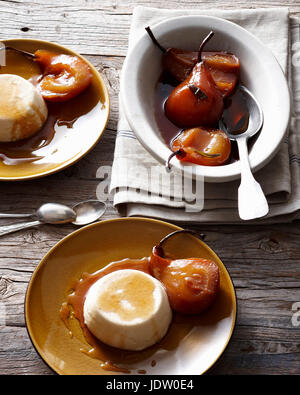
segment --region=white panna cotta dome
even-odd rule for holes
[[[43,98],[37,88],[27,80],[19,76],[11,74],[0,74],[0,142],[11,142],[28,138],[38,132],[44,124],[47,118],[48,114],[47,106]]]
[[[103,342],[114,347],[127,350],[142,350],[160,341],[166,333],[171,322],[172,314],[167,295],[165,289],[161,283],[151,276],[141,271],[129,269],[124,269],[113,272],[99,279],[89,290],[84,305],[84,321],[90,331],[95,336]]]

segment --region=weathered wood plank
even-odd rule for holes
[[[64,1],[64,2],[44,0],[35,1],[27,0],[9,1],[0,1],[0,39],[9,38],[41,38],[65,45],[84,54],[97,54],[117,56],[125,56],[127,48],[127,38],[129,30],[132,11],[136,5],[175,9],[189,8],[208,9],[212,8],[229,9],[290,6],[291,13],[300,15],[300,6],[298,1],[294,0],[286,1],[275,0],[255,1],[250,3],[243,0],[235,2],[222,0],[217,3],[213,1],[198,2],[194,0],[181,2],[170,0],[162,4],[160,0],[143,1],[112,0],[98,1],[93,0],[85,1]]]

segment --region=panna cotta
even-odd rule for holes
[[[141,271],[130,269],[125,269],[116,271],[106,275],[95,282],[88,291],[84,305],[84,321],[91,333],[103,342],[111,346],[127,350],[142,350],[158,342],[163,338],[167,331],[172,319],[172,313],[164,286],[157,280],[148,274]]]
[[[48,110],[45,102],[37,88],[27,80],[19,76],[11,74],[0,74],[0,92],[2,92],[0,96],[0,142],[12,142],[28,138],[38,132],[44,124],[48,115]]]

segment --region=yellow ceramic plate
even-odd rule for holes
[[[25,140],[16,144],[0,144],[0,180],[9,181],[23,180],[37,178],[48,175],[61,170],[76,162],[89,152],[97,143],[105,129],[108,120],[110,108],[109,94],[101,75],[85,58],[84,60],[92,68],[93,78],[91,85],[81,94],[75,98],[64,103],[48,104],[49,113],[48,124],[30,140]],[[41,72],[39,66],[33,61],[20,54],[10,51],[6,51],[6,66],[0,67],[0,73],[20,75],[24,78],[34,80]],[[33,53],[38,49],[45,49],[57,53],[72,54],[83,58],[74,52],[57,44],[44,41],[27,39],[2,40],[5,45]],[[54,131],[47,126],[53,121],[50,116],[60,121],[54,123]],[[16,156],[23,158],[20,161]]]
[[[127,258],[141,258],[150,255],[153,246],[157,244],[163,236],[179,228],[171,224],[156,220],[140,218],[123,218],[100,222],[85,227],[69,235],[52,248],[39,265],[33,275],[28,287],[25,303],[25,314],[28,333],[37,351],[47,364],[57,373],[77,375],[88,374],[119,374],[101,369],[99,360],[91,358],[82,351],[90,348],[83,335],[78,322],[74,317],[72,327],[73,336],[72,338],[60,316],[59,311],[75,280],[79,280],[84,272],[93,273],[111,262]],[[176,315],[167,334],[159,345],[151,347],[143,352],[135,353],[133,358],[128,358],[127,368],[134,374],[143,371],[149,374],[201,374],[214,364],[226,347],[232,335],[236,317],[236,299],[233,285],[226,269],[218,257],[205,243],[190,235],[179,234],[168,242],[167,250],[177,257],[203,257],[212,259],[218,264],[220,271],[221,287],[219,295],[213,306],[206,312],[196,316]]]

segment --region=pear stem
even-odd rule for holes
[[[1,46],[0,51],[3,50],[10,50],[14,51],[23,55],[32,58],[30,59],[35,59],[35,55],[29,52],[18,49],[11,47],[7,46],[9,47],[2,47]]]
[[[163,244],[169,239],[175,235],[181,233],[187,233],[191,234],[196,237],[200,239],[200,240],[204,240],[205,236],[204,234],[188,229],[181,229],[183,230],[178,230],[171,233],[164,237],[155,248],[156,253],[161,257],[163,258],[165,256],[163,248]]]
[[[184,150],[180,149],[179,150],[172,152],[168,158],[165,165],[168,171],[169,170],[170,172],[171,168],[170,162],[173,157],[177,155],[181,155],[183,157],[185,154]]]
[[[186,152],[182,149],[178,149],[178,150],[171,153],[166,162],[165,166],[168,171],[172,170],[171,169],[171,167],[170,162],[173,157],[178,155],[182,157],[183,158],[186,154]],[[215,154],[211,154],[200,151],[196,149],[193,150],[198,154],[206,158],[215,158],[220,156],[220,154],[219,153]],[[183,132],[182,130],[181,134]]]
[[[168,51],[158,42],[149,26],[145,28],[145,29],[153,42],[163,53],[165,53]]]
[[[203,49],[207,42],[213,37],[214,33],[212,30],[204,39],[201,44],[198,51],[198,62],[201,62],[202,60],[202,55]]]

